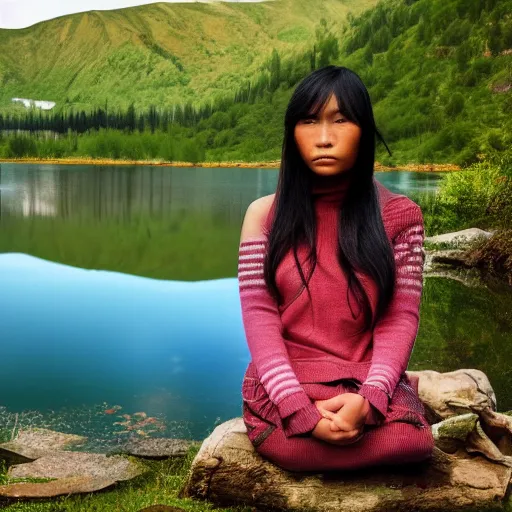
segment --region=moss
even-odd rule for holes
[[[23,478],[8,478],[4,485],[8,484],[23,483],[46,483],[55,480],[57,480],[57,478],[42,478],[27,477]]]
[[[454,420],[444,422],[439,426],[438,433],[439,437],[454,439],[465,440],[467,436],[473,429],[479,417],[475,414],[469,414],[467,415],[455,417]]]

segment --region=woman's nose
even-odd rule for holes
[[[324,146],[333,144],[333,136],[332,132],[328,123],[321,123],[318,127],[318,134],[317,132],[316,142],[318,146]]]

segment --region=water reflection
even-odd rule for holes
[[[266,169],[210,168],[177,168],[150,166],[73,166],[2,164],[0,171],[0,252],[20,252],[82,268],[110,270],[150,277],[178,280],[214,279],[236,275],[236,252],[244,213],[253,199],[275,192],[279,171]],[[387,172],[377,174],[377,178],[391,189],[402,193],[435,190],[439,174]]]
[[[64,219],[89,217],[98,220],[113,218],[127,223],[136,215],[157,215],[163,219],[184,208],[200,213],[207,213],[213,217],[226,221],[239,220],[249,202],[254,199],[274,192],[277,184],[278,171],[265,169],[191,168],[176,168],[149,166],[87,166],[3,164],[0,168],[2,204],[1,213],[26,216],[53,215]],[[378,180],[395,192],[405,193],[421,191],[435,191],[440,178],[440,173],[414,173],[398,172],[376,173]]]
[[[24,216],[52,215],[64,219],[93,219],[97,221],[112,219],[122,222],[130,222],[137,216],[154,216],[165,219],[184,209],[207,215],[226,222],[240,219],[244,207],[256,197],[272,193],[275,189],[277,172],[266,169],[182,168],[175,168],[152,166],[71,166],[2,164],[1,171],[2,214]]]

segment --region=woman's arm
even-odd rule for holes
[[[249,350],[259,378],[271,400],[277,407],[283,422],[285,435],[290,436],[312,431],[322,417],[317,408],[302,388],[291,366],[282,335],[282,323],[275,299],[271,295],[267,288],[264,280],[263,267],[264,258],[267,250],[267,237],[264,231],[264,224],[271,205],[272,196],[266,196],[255,201],[249,205],[242,226],[239,250],[238,280],[243,323]]]
[[[394,295],[386,312],[376,325],[373,332],[373,351],[372,362],[369,372],[358,393],[368,399],[371,405],[385,418],[390,400],[397,385],[409,362],[419,327],[419,314],[422,292],[423,278],[423,268],[425,255],[423,247],[424,235],[424,223],[420,207],[408,198],[401,196],[387,204],[384,213],[384,221],[392,235],[394,256],[396,265],[396,278]]]

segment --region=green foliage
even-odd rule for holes
[[[158,130],[153,133],[149,131],[131,133],[115,130],[99,129],[80,135],[70,133],[60,138],[22,135],[7,136],[0,139],[0,157],[11,158],[21,158],[25,157],[40,158],[66,158],[79,156],[83,157],[134,160],[148,160],[179,161],[196,163],[204,161],[206,152],[206,142],[204,132],[192,138],[185,129],[175,129],[172,134]]]
[[[477,162],[470,166],[467,170],[451,173],[444,177],[436,195],[417,198],[424,214],[426,232],[430,236],[444,232],[455,231],[472,227],[479,227],[483,229],[496,228],[505,228],[512,225],[512,177],[510,173],[510,167],[502,166],[496,161]]]
[[[297,0],[282,0],[278,2],[246,3],[206,2],[170,4],[163,2],[118,10],[75,14],[46,21],[23,30],[0,30],[0,112],[24,111],[22,105],[14,106],[10,98],[19,97],[56,101],[56,111],[90,111],[108,100],[112,109],[125,109],[133,102],[137,110],[146,110],[152,103],[163,109],[191,101],[195,107],[213,102],[220,97],[231,97],[236,94],[241,84],[256,80],[275,47],[280,56],[295,57],[314,43],[318,20],[328,12],[333,32],[340,32],[349,9],[354,15],[374,5],[377,0],[304,2]]]
[[[469,36],[471,32],[472,26],[471,22],[467,19],[464,19],[462,22],[458,19],[454,19],[443,33],[441,34],[439,42],[441,45],[445,45],[452,46],[461,45]]]
[[[7,139],[7,147],[4,153],[7,158],[17,158],[35,156],[37,153],[36,143],[35,143],[34,139],[28,136],[22,136],[16,135]]]
[[[446,106],[446,112],[447,116],[454,117],[458,115],[463,111],[464,107],[464,103],[465,103],[463,94],[459,92],[455,92],[452,96]]]
[[[310,37],[309,31],[303,26],[295,26],[280,31],[277,35],[277,38],[281,41],[292,43],[301,43],[306,40]]]

